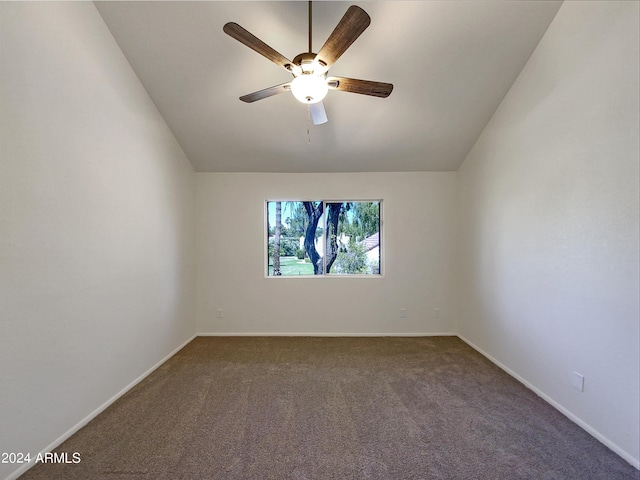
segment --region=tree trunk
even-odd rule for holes
[[[337,233],[339,217],[342,209],[342,204],[338,203],[329,203],[328,208],[327,231],[325,236],[326,244],[325,248],[326,252],[325,254],[326,258],[325,262],[326,268],[325,273],[329,273],[331,268],[337,257],[338,253]]]
[[[274,240],[273,263],[273,276],[281,276],[280,263],[280,255],[281,233],[281,202],[276,202],[275,228],[274,229]]]
[[[303,202],[305,210],[306,210],[309,220],[305,233],[304,245],[308,256],[314,268],[314,275],[322,274],[323,270],[322,265],[323,263],[322,258],[318,253],[315,247],[315,238],[318,222],[323,212],[323,204],[321,203],[316,207],[312,202]]]

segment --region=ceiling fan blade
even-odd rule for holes
[[[223,30],[227,34],[253,50],[290,72],[294,71],[294,66],[291,61],[259,39],[239,25],[233,22],[230,22],[224,25]]]
[[[328,120],[325,108],[322,101],[316,103],[310,104],[308,106],[310,114],[312,119],[312,123],[315,125],[320,125],[326,123]]]
[[[316,59],[320,60],[329,67],[333,64],[362,33],[369,25],[371,20],[368,14],[360,7],[353,5],[349,8],[318,53]]]
[[[330,89],[333,89],[347,92],[367,95],[384,98],[388,97],[391,93],[393,89],[393,84],[366,80],[362,80],[349,78],[332,76],[327,78],[327,83]]]
[[[241,95],[240,100],[244,102],[249,103],[282,93],[286,91],[290,91],[290,83],[285,83],[278,85],[274,86],[242,96]]]

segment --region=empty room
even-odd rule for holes
[[[0,2],[0,479],[296,479],[640,479],[640,1],[463,1],[336,1]]]

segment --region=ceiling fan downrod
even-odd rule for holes
[[[312,53],[312,1],[310,0],[308,3],[308,46],[309,44],[308,51],[310,53]]]
[[[317,58],[317,54],[313,52],[312,47],[312,0],[308,1],[308,52],[305,52],[298,55],[293,59],[293,64],[297,67],[299,67],[302,75],[311,74],[322,74],[326,66],[326,64]],[[293,74],[297,77],[300,75]]]

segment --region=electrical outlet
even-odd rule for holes
[[[223,310],[222,308],[218,308],[217,311],[217,318],[223,318]]]
[[[573,387],[574,388],[579,391],[582,392],[584,391],[584,376],[577,372],[573,372],[572,378],[571,382]]]
[[[407,318],[407,309],[405,308],[400,308],[400,318]]]
[[[441,313],[439,308],[434,308],[434,318],[440,318],[440,313]]]

